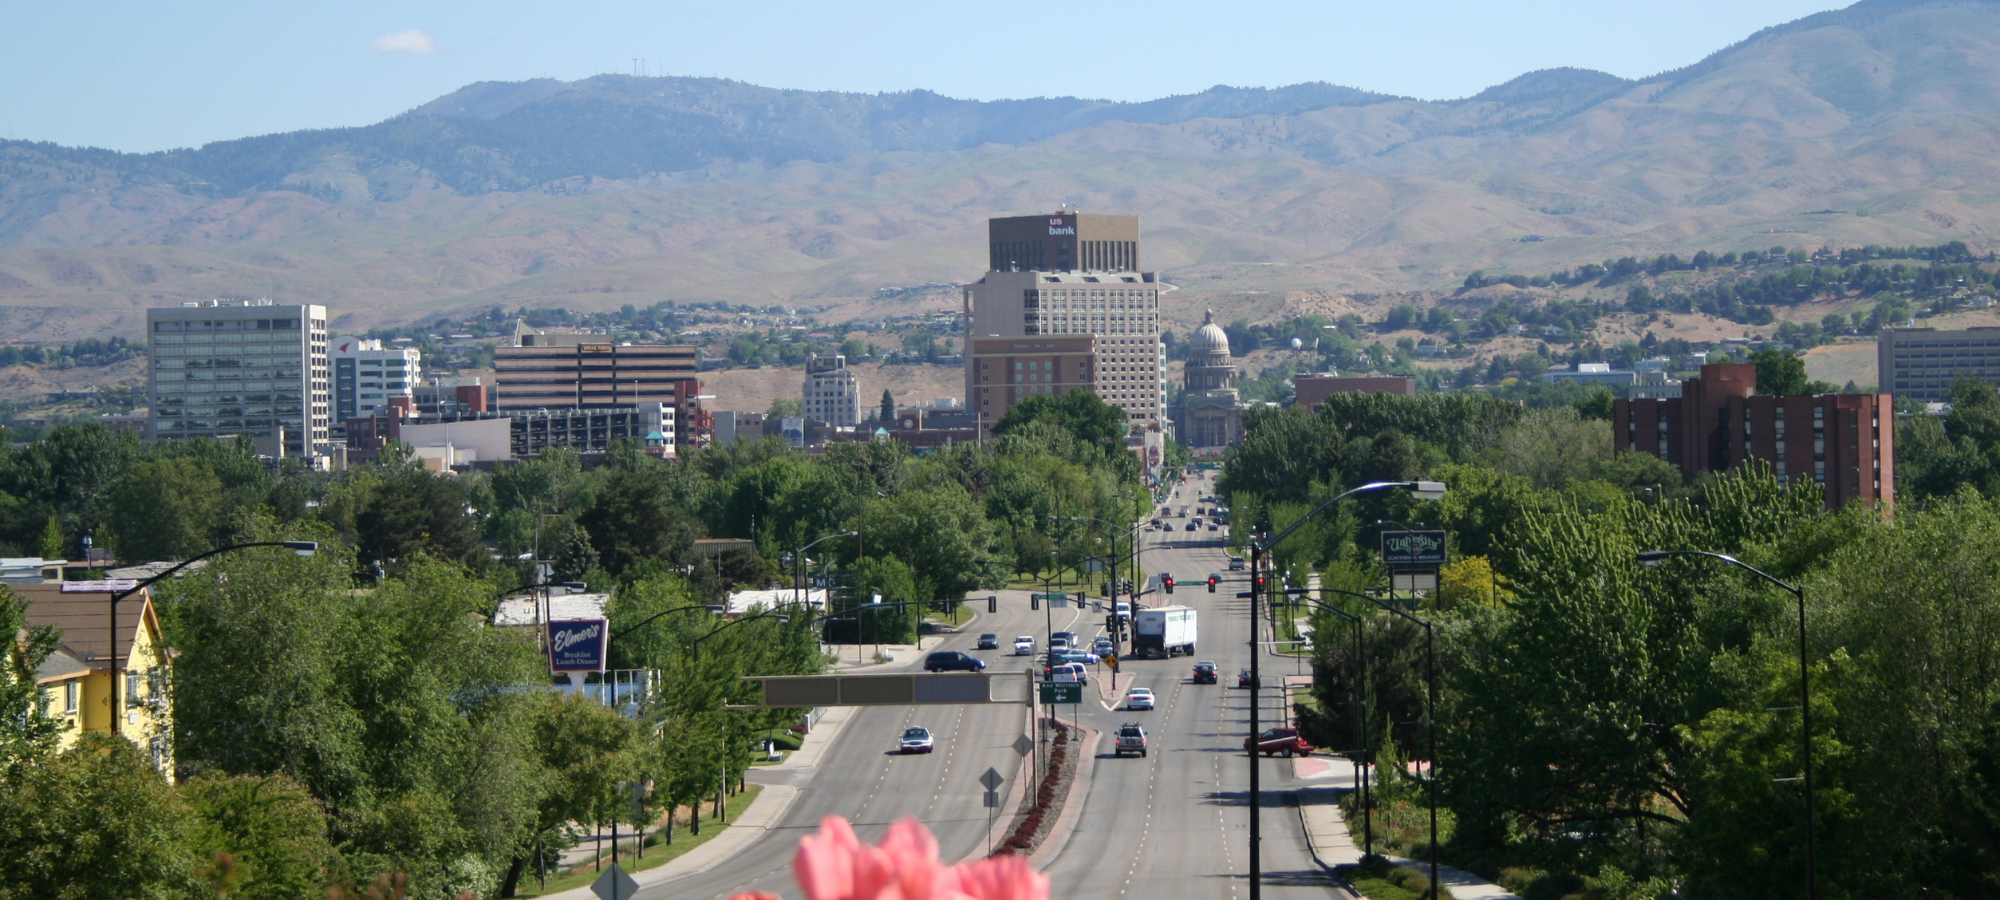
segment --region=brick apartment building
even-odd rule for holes
[[[1615,400],[1613,412],[1614,442],[1617,452],[1645,452],[1675,464],[1690,481],[1702,472],[1727,470],[1753,458],[1770,463],[1781,483],[1805,477],[1824,486],[1826,507],[1834,509],[1856,499],[1887,509],[1894,504],[1893,432],[1895,420],[1891,394],[1835,394],[1811,396],[1756,396],[1756,370],[1752,364],[1704,365],[1699,378],[1685,381],[1681,398]]]

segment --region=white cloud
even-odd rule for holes
[[[437,52],[437,45],[434,38],[426,31],[419,29],[412,29],[383,35],[369,42],[368,47],[373,50],[386,53],[405,53],[425,55]]]

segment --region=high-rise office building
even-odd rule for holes
[[[1139,223],[1136,216],[1095,215],[1066,211],[1053,214],[989,219],[990,269],[978,282],[963,287],[966,357],[967,403],[988,428],[1012,401],[1006,396],[1013,370],[994,370],[995,358],[980,359],[984,346],[1005,357],[1012,349],[986,339],[1069,335],[1092,336],[1091,388],[1107,402],[1125,410],[1133,427],[1163,428],[1164,350],[1160,340],[1159,307],[1162,294],[1172,289],[1151,272],[1140,271]]]
[[[853,427],[861,422],[860,394],[857,376],[847,368],[845,355],[839,353],[823,354],[812,353],[807,356],[805,381],[803,387],[803,408],[805,418],[838,426]]]
[[[415,402],[415,390],[421,383],[420,353],[416,348],[400,347],[384,348],[381,340],[345,339],[335,344],[330,355],[333,390],[333,420],[337,423],[358,416],[381,416],[392,400],[400,398]]]
[[[150,437],[157,439],[249,435],[289,456],[318,456],[328,445],[332,411],[328,358],[327,312],[322,305],[275,305],[268,300],[214,301],[148,310]]]

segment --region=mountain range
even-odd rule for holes
[[[984,266],[984,218],[1069,207],[1142,216],[1146,263],[1181,286],[1188,321],[1202,305],[1276,315],[1288,291],[1357,296],[1450,287],[1471,271],[1534,273],[1609,257],[1759,247],[1962,241],[1991,250],[2000,212],[2000,2],[1870,0],[1766,29],[1683,69],[1633,81],[1579,68],[1532,72],[1459,101],[1422,101],[1315,82],[1276,88],[1225,88],[1140,103],[1057,98],[976,102],[920,91],[877,95],[771,89],[721,79],[616,77],[474,84],[375,125],[261,136],[140,155],[23,141],[0,142],[0,333],[41,341],[134,332],[146,306],[213,297],[259,296],[329,305],[343,331],[470,308],[564,306],[583,311],[670,301],[830,306],[834,318],[869,318],[895,306],[873,299],[882,288],[974,279]]]

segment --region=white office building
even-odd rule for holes
[[[328,448],[331,411],[326,308],[318,305],[277,305],[268,300],[212,301],[148,310],[150,416],[147,435],[154,439],[251,435],[262,447],[291,456],[319,456]]]
[[[333,382],[333,420],[341,423],[350,418],[382,415],[394,398],[404,398],[414,404],[415,390],[421,383],[420,352],[414,348],[383,347],[381,340],[344,339],[334,346],[331,355]]]

